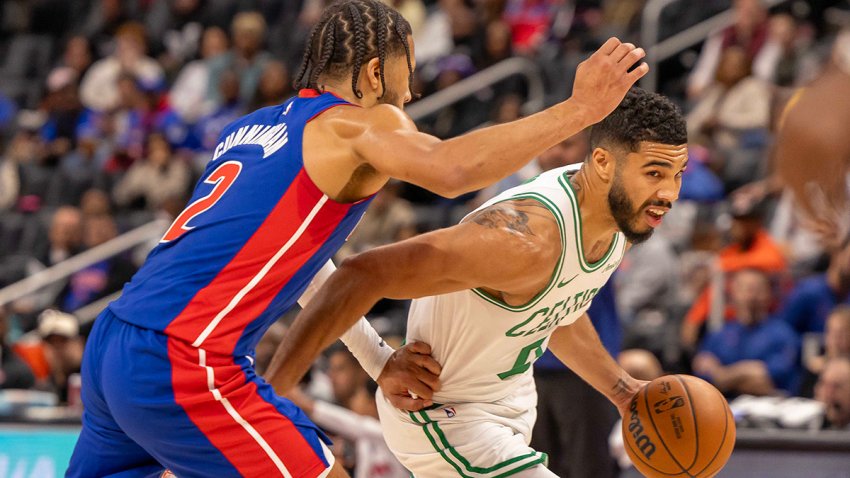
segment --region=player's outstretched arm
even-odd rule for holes
[[[442,195],[452,197],[488,186],[511,174],[552,146],[601,120],[617,107],[632,85],[649,70],[644,63],[628,71],[645,56],[644,50],[612,38],[578,67],[571,98],[541,112],[519,120],[474,131],[446,141],[418,132],[410,119],[395,107],[383,105],[362,111],[370,126],[353,139],[354,152],[363,162],[370,165],[383,174],[413,183]]]
[[[369,251],[346,259],[296,319],[277,351],[266,377],[277,392],[282,394],[295,385],[318,355],[382,298],[406,299],[446,293],[478,287],[504,292],[506,302],[517,296],[516,303],[524,302],[548,284],[561,250],[560,238],[555,220],[551,213],[533,200],[524,200],[496,204],[478,213],[465,223]]]
[[[803,218],[822,238],[827,246],[839,247],[846,238],[850,224],[847,208],[846,179],[847,170],[850,165],[850,137],[847,133],[847,125],[850,120],[850,77],[831,64],[821,76],[807,88],[798,93],[789,103],[781,121],[776,140],[775,159],[778,174],[786,186],[792,190],[804,213]]]
[[[619,410],[621,415],[625,413],[631,399],[639,390],[645,382],[639,381],[630,376],[611,356],[603,346],[587,314],[584,314],[575,322],[567,326],[558,327],[551,337],[548,347],[555,356],[597,390],[609,399]]]

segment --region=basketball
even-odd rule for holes
[[[668,375],[653,380],[636,394],[623,421],[622,431],[626,450],[635,468],[648,478],[708,478],[716,475],[728,461],[734,447],[736,432],[734,419],[726,401],[720,392],[710,384],[696,377],[687,375]]]

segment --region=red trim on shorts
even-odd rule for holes
[[[168,337],[168,353],[172,368],[172,383],[175,401],[181,405],[188,416],[197,427],[242,476],[269,478],[283,475],[269,454],[274,454],[293,477],[315,478],[327,469],[323,460],[310,445],[293,422],[259,394],[255,383],[247,381],[241,367],[234,363],[233,357],[207,354],[206,365],[214,369],[214,387],[221,393],[221,401],[210,391],[208,370],[199,365],[200,350],[178,339]],[[270,450],[264,449],[258,440],[225,408],[224,399],[261,438]]]

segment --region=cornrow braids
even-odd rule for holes
[[[409,86],[412,86],[413,69],[408,37],[411,33],[410,25],[398,12],[377,0],[343,0],[327,7],[318,23],[313,27],[294,86],[299,89],[306,88],[319,89],[318,82],[320,77],[344,78],[347,73],[352,75],[351,84],[352,90],[357,98],[362,98],[362,92],[359,88],[359,76],[363,64],[373,58],[378,58],[381,83],[383,89],[382,96],[386,93],[385,66],[388,54],[405,53],[409,74]]]
[[[362,92],[358,89],[359,75],[360,68],[362,64],[366,48],[365,28],[361,14],[357,7],[353,4],[349,4],[348,9],[354,29],[354,58],[352,64],[352,90],[357,98],[362,98]]]
[[[397,37],[400,41],[405,51],[407,65],[409,70],[408,85],[411,92],[413,91],[413,70],[410,49],[407,39],[408,32],[404,32],[404,24],[407,23],[404,19],[401,14],[394,10],[392,12],[396,18],[394,22],[394,30]]]

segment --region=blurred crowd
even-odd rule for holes
[[[675,3],[661,16],[661,39],[731,7],[735,23],[660,65],[662,90],[687,112],[691,152],[680,199],[652,239],[631,249],[608,289],[608,320],[595,323],[610,349],[635,376],[652,377],[665,372],[692,373],[711,381],[728,397],[811,397],[821,404],[825,419],[818,426],[849,429],[850,418],[850,245],[822,241],[794,211],[792,201],[772,175],[771,144],[784,109],[797,89],[818,74],[827,59],[837,27],[826,20],[830,12],[847,11],[847,1],[792,1],[767,10],[758,0],[711,0]],[[249,111],[280,103],[294,93],[290,74],[298,68],[307,36],[326,0],[6,0],[0,6],[0,287],[7,286],[158,218],[171,221],[184,206],[215,145],[223,126]],[[415,92],[427,97],[507,58],[521,55],[540,65],[548,105],[568,97],[575,65],[611,35],[638,43],[644,0],[386,0],[411,22],[416,46]],[[51,286],[0,307],[0,387],[54,392],[59,403],[78,404],[78,374],[88,323],[74,313],[118,291],[141,264],[149,245],[94,263]],[[545,170],[582,161],[588,153],[588,135],[584,132],[547,151],[519,173],[483,191],[449,200],[404,183],[391,182],[376,199],[339,258],[454,223],[491,196]],[[451,137],[487,123],[507,122],[523,116],[528,87],[521,78],[512,76],[419,121],[420,129],[441,137]],[[312,414],[316,395],[374,421],[373,386],[345,352],[336,350],[314,372],[301,402]],[[393,476],[394,460],[371,460],[368,465],[385,471],[362,471],[375,446],[356,442],[375,437],[366,432],[338,450],[353,468],[360,458],[360,476]],[[369,317],[386,336],[403,337],[407,302],[382,301]],[[283,333],[285,318],[270,331],[257,351],[257,366],[261,371]],[[318,405],[330,424],[343,419]]]

